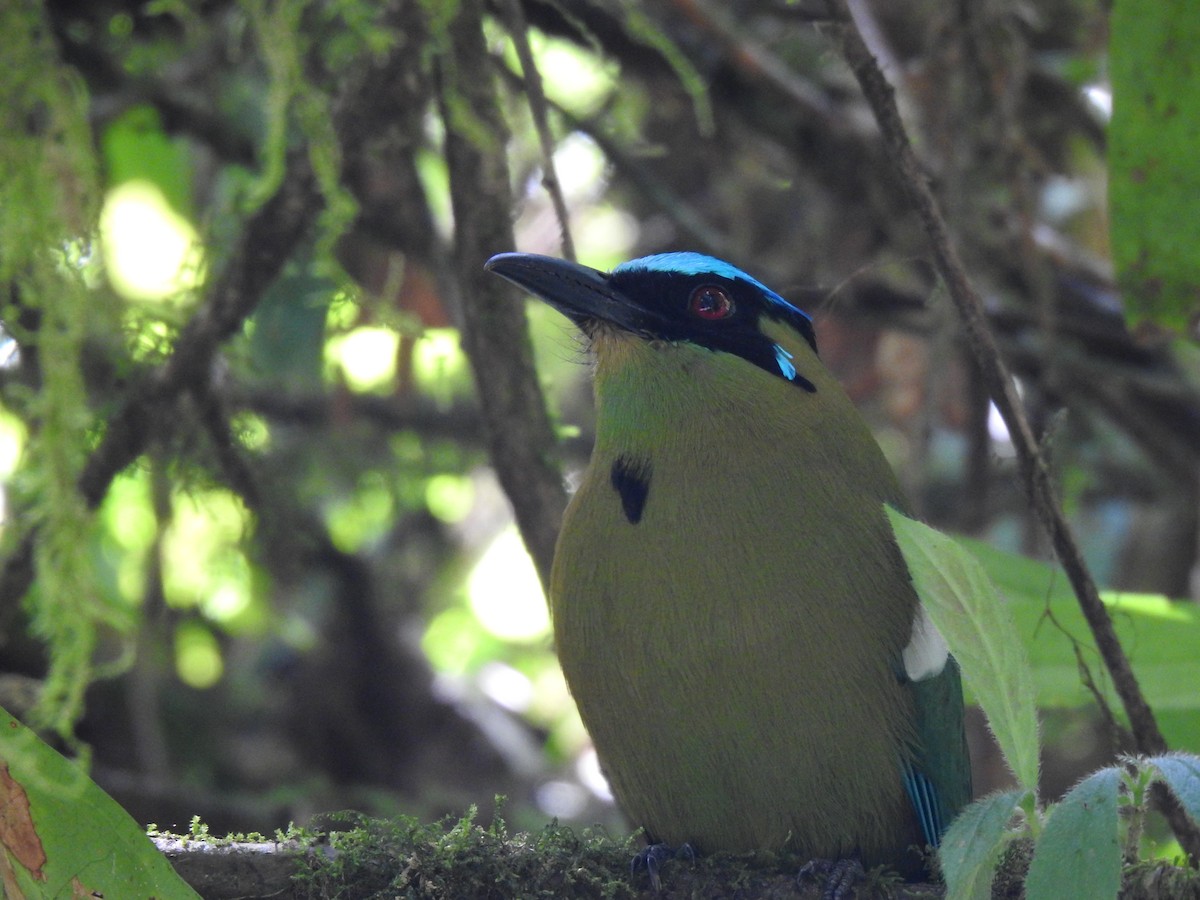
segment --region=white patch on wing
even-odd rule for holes
[[[919,605],[917,615],[914,620],[911,638],[902,655],[906,674],[911,681],[919,681],[939,675],[944,668],[949,655],[947,642],[933,623],[923,605]]]

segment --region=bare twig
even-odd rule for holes
[[[598,119],[582,119],[548,97],[547,106],[561,118],[569,130],[582,132],[595,142],[616,173],[624,177],[675,225],[688,242],[709,253],[720,256],[728,247],[728,239],[706,220],[700,211],[674,191],[632,152],[610,136]],[[522,80],[500,60],[496,60],[496,67],[501,76],[516,87],[521,86]]]
[[[870,5],[862,0],[847,0],[847,8],[853,20],[856,29],[871,53],[877,60],[884,73],[893,73],[896,78],[900,76],[902,69],[900,62],[886,38]]]
[[[722,4],[701,0],[674,0],[674,5],[693,22],[703,28],[723,44],[731,61],[746,74],[774,85],[814,119],[829,123],[831,127],[845,127],[850,123],[838,118],[836,110],[824,93],[796,74],[784,60],[745,33],[736,23],[731,12]]]
[[[1096,589],[1057,503],[1049,471],[986,320],[982,302],[954,246],[937,203],[911,147],[892,99],[892,90],[857,33],[842,0],[827,0],[846,59],[858,79],[887,140],[891,158],[928,232],[936,264],[956,306],[989,391],[1011,434],[1030,495],[1063,563],[1094,631],[1130,716],[1148,752],[1158,752],[1166,747],[1153,715],[1140,692]]]
[[[723,255],[730,247],[730,238],[705,218],[703,212],[694,204],[675,191],[634,153],[629,151],[608,135],[599,122],[579,119],[564,109],[561,113],[570,127],[586,134],[595,142],[618,174],[622,175],[679,229],[683,237],[707,252]]]
[[[950,237],[948,227],[918,161],[897,110],[892,89],[856,29],[845,0],[825,0],[844,57],[854,73],[879,124],[893,164],[927,231],[937,268],[955,304],[988,391],[1006,423],[1017,454],[1021,474],[1037,514],[1072,585],[1131,725],[1139,753],[1164,753],[1168,748],[1153,712],[1143,694],[1056,497],[1051,476],[985,317],[983,304]],[[1177,807],[1163,809],[1182,844],[1194,859],[1200,858],[1200,833]]]
[[[543,161],[543,183],[551,199],[560,226],[563,257],[573,261],[577,260],[570,228],[569,215],[554,161],[554,141],[549,128],[547,117],[547,104],[540,73],[536,66],[528,39],[528,24],[520,0],[503,0],[503,9],[508,22],[508,28],[522,67],[526,95],[539,140]]]

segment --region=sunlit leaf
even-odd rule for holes
[[[1121,713],[1088,627],[1064,573],[1055,566],[996,549],[976,540],[957,538],[981,563],[1011,605],[1034,672],[1038,706],[1068,708],[1091,706],[1095,700],[1082,681],[1074,647],[1077,642],[1083,659],[1088,663],[1098,688]],[[1160,717],[1170,745],[1200,751],[1200,693],[1194,689],[1200,681],[1200,607],[1155,595],[1106,592],[1102,594],[1122,645],[1128,655],[1142,689]]]

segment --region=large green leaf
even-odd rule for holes
[[[1200,186],[1200,70],[1195,60],[1200,41],[1200,6],[1193,0],[1116,0],[1112,11],[1109,66],[1113,93],[1113,116],[1109,131],[1109,186],[1112,253],[1128,310],[1138,318],[1147,317],[1183,330],[1200,305],[1200,217],[1195,213]]]
[[[979,705],[983,708],[998,743],[1021,786],[1036,792],[1038,777],[1038,745],[1035,695],[1028,663],[1012,613],[975,557],[950,537],[887,507],[887,513],[921,601],[933,622],[949,644]]]
[[[10,900],[88,897],[128,898],[132,900],[194,900],[199,896],[183,882],[136,822],[77,767],[41,741],[15,718],[0,709],[0,849],[7,857],[0,862],[0,894]]]

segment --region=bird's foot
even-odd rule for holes
[[[639,870],[645,869],[649,876],[652,888],[656,892],[661,891],[661,882],[660,871],[663,863],[672,859],[686,859],[690,861],[695,859],[695,852],[689,843],[685,843],[676,848],[664,843],[656,843],[648,846],[633,857],[630,864],[631,874],[636,875]]]
[[[849,858],[836,860],[814,859],[802,866],[797,876],[797,882],[825,878],[825,885],[822,895],[822,900],[845,900],[854,895],[857,884],[866,877],[866,873],[859,859]]]

